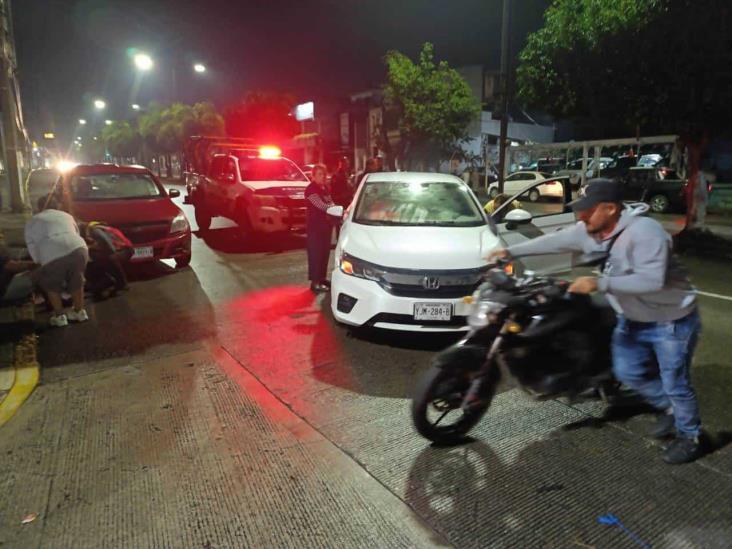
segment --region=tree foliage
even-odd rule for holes
[[[139,132],[151,149],[158,153],[170,154],[181,150],[186,139],[194,135],[224,135],[224,122],[222,117],[211,103],[198,103],[194,105],[175,103],[166,108],[156,103],[151,103],[146,112],[139,118]]]
[[[526,46],[520,54],[517,75],[519,97],[530,106],[542,108],[558,116],[586,118],[594,122],[598,133],[627,135],[639,126],[643,133],[663,132],[689,134],[705,131],[713,132],[729,126],[729,106],[732,99],[732,49],[729,0],[555,0],[546,12],[544,27],[529,36]]]
[[[480,106],[464,78],[444,61],[435,62],[432,43],[424,43],[416,63],[398,51],[389,51],[385,57],[388,73],[384,91],[385,108],[397,114],[401,143],[399,156],[408,162],[415,160],[433,164],[455,152],[466,139],[468,126],[479,114]]]
[[[111,125],[105,126],[102,132],[102,139],[112,156],[122,158],[134,157],[139,151],[142,140],[141,136],[136,127],[125,121],[115,121]]]
[[[259,142],[281,142],[292,138],[299,130],[299,124],[291,114],[296,102],[292,95],[257,91],[250,93],[237,105],[227,110],[224,115],[227,134],[233,137],[241,137],[252,138]]]

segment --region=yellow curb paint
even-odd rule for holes
[[[12,417],[33,391],[38,383],[40,370],[39,365],[35,359],[35,336],[30,336],[19,343],[16,349],[16,357],[14,382],[7,395],[0,403],[0,428]]]

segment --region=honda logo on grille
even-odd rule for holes
[[[435,290],[439,289],[440,285],[440,281],[438,277],[433,277],[425,276],[422,280],[422,284],[423,288],[431,290]]]

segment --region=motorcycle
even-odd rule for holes
[[[438,354],[418,385],[411,409],[414,426],[422,436],[439,444],[452,444],[462,441],[488,410],[501,380],[506,375],[513,377],[521,388],[540,400],[565,396],[573,400],[587,393],[606,399],[618,386],[612,375],[610,345],[616,315],[606,303],[597,303],[591,296],[568,293],[569,282],[546,276],[538,276],[527,270],[521,277],[507,273],[508,263],[500,260],[487,273],[483,283],[468,300],[472,305],[468,319],[469,331],[459,342]],[[597,265],[603,257],[585,261],[585,265]]]

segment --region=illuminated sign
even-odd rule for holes
[[[55,134],[51,132],[47,132],[45,133],[44,134],[44,138],[47,139],[55,139]]]
[[[314,120],[314,104],[312,101],[306,103],[300,104],[295,107],[295,117],[297,121]]]

